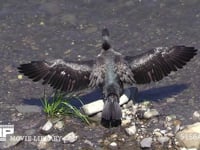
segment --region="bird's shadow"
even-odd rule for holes
[[[134,95],[138,95],[134,97],[131,97],[131,99],[135,100],[133,101],[139,103],[145,100],[154,101],[159,101],[177,94],[188,88],[188,84],[175,84],[171,85],[165,86],[153,88],[141,91],[137,94],[135,94]],[[78,108],[82,106],[83,104],[87,104],[103,98],[103,97],[102,93],[100,89],[96,89],[90,93],[82,96],[78,98],[71,98],[69,101],[69,103]],[[31,105],[43,106],[42,104],[42,100],[40,99],[32,98],[30,99],[24,99],[23,102],[24,104]],[[51,102],[53,98],[49,98],[49,102]],[[131,88],[135,88],[131,86],[130,91],[132,91]],[[133,95],[133,94],[132,92],[131,95]]]
[[[158,101],[163,100],[167,98],[182,92],[183,90],[187,89],[189,85],[187,84],[175,84],[171,85],[165,86],[153,88],[141,91],[138,94],[138,98],[137,96],[136,102],[141,102],[145,100],[154,101]]]

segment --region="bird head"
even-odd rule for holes
[[[103,37],[102,49],[104,49],[106,51],[110,49],[111,47],[110,43],[109,42],[109,32],[107,28],[104,28],[102,31],[102,39]]]

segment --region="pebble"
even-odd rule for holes
[[[149,109],[145,112],[144,113],[144,118],[149,119],[151,118],[159,115],[159,112],[155,109]]]
[[[124,94],[120,97],[119,102],[120,100],[119,104],[121,105],[124,104],[128,102],[131,95],[130,90],[129,89],[125,89],[124,92]]]
[[[117,149],[117,143],[115,142],[111,142],[109,146],[111,149]]]
[[[151,137],[147,137],[147,138],[142,139],[140,143],[141,148],[150,148],[153,140]]]
[[[94,147],[94,144],[90,141],[86,139],[85,141],[84,139],[84,143],[90,145],[88,146]]]
[[[167,100],[167,103],[172,103],[176,101],[177,100],[173,97],[171,98],[167,98],[166,102]]]
[[[153,131],[153,133],[156,137],[160,137],[163,136],[161,132],[159,131]]]
[[[168,137],[174,137],[174,134],[170,132],[166,134]]]
[[[47,149],[48,142],[49,143],[52,139],[53,137],[51,135],[47,135],[43,137],[42,137],[37,146],[38,149]]]
[[[200,120],[200,115],[199,111],[195,111],[193,114],[193,120],[197,121]]]
[[[20,81],[23,77],[23,75],[18,75],[17,77]]]
[[[168,142],[170,138],[166,136],[162,136],[157,138],[158,142],[160,142],[163,146],[164,143]]]
[[[64,126],[64,122],[62,121],[58,121],[54,126],[55,129],[62,130]]]
[[[77,141],[78,137],[78,135],[77,135],[73,132],[71,132],[69,133],[62,138],[63,143],[73,143]]]
[[[134,104],[136,105],[132,105],[132,114],[135,115],[136,115],[138,108],[138,104]]]
[[[123,127],[129,125],[131,123],[131,119],[123,119],[122,122],[121,126]]]
[[[132,126],[128,128],[125,128],[126,133],[131,136],[132,135],[136,134],[136,132],[137,130],[135,125]]]
[[[41,132],[44,134],[46,134],[50,132],[53,126],[52,122],[49,120],[48,120],[41,129]]]

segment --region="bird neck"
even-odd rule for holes
[[[102,45],[102,49],[104,49],[106,51],[110,49],[111,47],[110,43],[108,41],[104,41]]]

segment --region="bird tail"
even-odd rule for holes
[[[110,94],[107,98],[104,104],[104,108],[103,109],[101,123],[104,127],[109,128],[110,126],[112,127],[116,127],[120,125],[121,125],[121,120],[122,114],[121,109],[119,103],[118,96],[114,95],[115,94]]]
[[[111,46],[109,42],[109,32],[107,28],[104,28],[102,31],[103,42],[102,47],[104,50],[107,50],[111,48]]]

